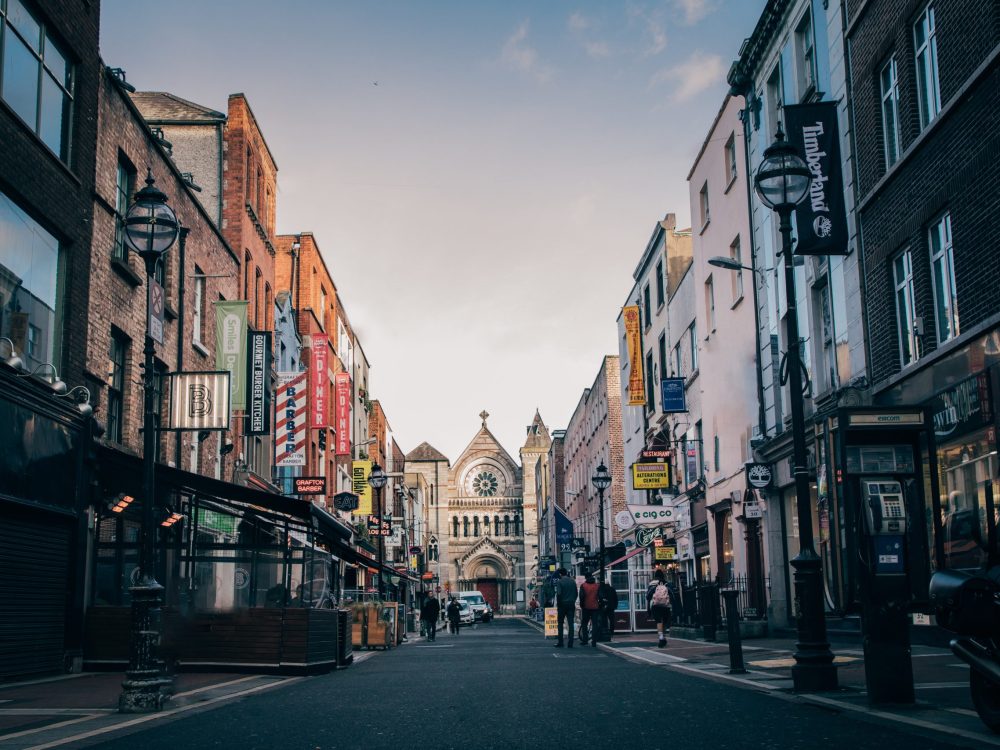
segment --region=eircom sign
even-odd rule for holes
[[[664,462],[636,463],[632,465],[633,481],[633,488],[637,490],[666,488],[671,486],[670,477],[670,465]]]
[[[673,508],[664,506],[642,505],[628,504],[628,512],[638,526],[659,526],[673,521]]]

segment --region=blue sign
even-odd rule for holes
[[[570,550],[573,536],[573,525],[562,510],[558,506],[554,506],[555,518],[556,542],[561,550]]]
[[[687,412],[685,400],[685,378],[666,378],[661,380],[661,389],[662,411],[665,413],[682,413]]]

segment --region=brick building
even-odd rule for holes
[[[92,422],[84,418],[72,402],[84,391],[70,391],[74,398],[57,398],[49,383],[59,376],[71,387],[90,384],[84,380],[88,330],[90,243],[99,90],[103,66],[98,53],[100,3],[69,3],[40,0],[27,4],[5,3],[0,10],[0,59],[5,60],[0,91],[0,373],[0,600],[0,632],[4,632],[0,658],[0,680],[27,674],[62,671],[79,663],[86,564],[86,482],[78,467],[80,445]],[[42,464],[34,446],[46,445]]]
[[[997,497],[996,422],[1000,351],[1000,258],[995,251],[1000,203],[1000,183],[994,167],[1000,154],[1000,4],[986,0],[936,0],[920,3],[897,0],[849,1],[847,19],[853,118],[857,145],[858,207],[866,285],[865,303],[874,397],[877,406],[919,406],[927,409],[935,431],[936,451],[928,457],[930,482],[925,487],[929,538],[938,567],[973,567],[985,561],[987,496]],[[983,534],[968,533],[978,525]]]

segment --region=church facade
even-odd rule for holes
[[[431,489],[431,502],[428,510],[429,538],[437,545],[438,559],[428,564],[428,570],[436,575],[441,595],[477,589],[498,613],[523,612],[538,562],[537,507],[533,470],[540,453],[548,451],[549,434],[538,412],[528,430],[528,436],[521,450],[521,460],[531,466],[526,487],[524,470],[502,446],[487,426],[488,412],[480,413],[481,428],[454,463],[426,442],[406,455],[407,472],[421,473]]]

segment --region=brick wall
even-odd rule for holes
[[[1000,70],[997,59],[974,81],[973,74],[1000,43],[1000,6],[988,0],[935,1],[938,64],[943,112],[920,133],[913,55],[912,19],[925,5],[903,0],[874,0],[859,15],[860,3],[850,3],[851,18],[858,17],[850,35],[855,128],[857,132],[859,182],[861,193],[859,214],[864,244],[868,330],[873,382],[878,383],[901,370],[891,259],[907,247],[913,256],[916,314],[923,319],[922,353],[926,355],[936,349],[928,233],[930,224],[946,211],[951,214],[958,307],[961,331],[968,331],[1000,310],[1000,256],[996,252],[996,218],[1000,203],[1000,182],[993,167],[1000,156]],[[900,88],[901,158],[887,174],[885,163],[878,73],[890,55],[895,55]]]

